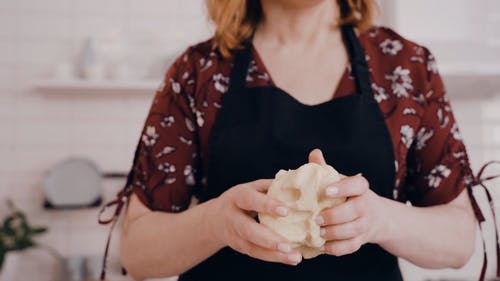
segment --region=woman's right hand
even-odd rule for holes
[[[228,246],[237,251],[257,259],[272,262],[277,262],[292,265],[297,265],[302,259],[301,254],[296,250],[292,248],[289,241],[263,225],[257,223],[254,219],[256,212],[283,217],[287,215],[289,210],[284,203],[272,198],[268,197],[265,192],[273,180],[258,180],[251,182],[242,184],[232,187],[217,198],[213,200],[213,207],[206,220],[209,225],[210,232],[216,240],[225,246]]]

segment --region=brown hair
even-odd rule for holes
[[[205,0],[210,20],[215,24],[216,28],[213,40],[214,48],[218,49],[224,57],[230,56],[232,50],[241,48],[241,44],[245,39],[249,38],[260,21],[262,17],[262,9],[260,0]],[[340,8],[340,25],[351,24],[361,32],[369,28],[372,24],[374,13],[377,8],[376,0],[336,0]]]

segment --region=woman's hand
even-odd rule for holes
[[[357,176],[347,177],[333,184],[325,189],[326,196],[333,198],[337,198],[348,197],[347,201],[339,205],[324,210],[317,216],[317,222],[321,227],[321,236],[327,240],[323,249],[325,253],[337,256],[349,254],[357,251],[364,243],[380,243],[385,235],[387,222],[389,217],[386,210],[385,199],[370,190],[368,181],[362,175],[355,175]],[[314,162],[320,164],[325,164],[321,151],[316,149],[312,151],[309,157],[310,162]]]
[[[296,250],[292,249],[291,244],[287,240],[266,227],[256,222],[254,219],[256,212],[269,214],[276,216],[284,216],[288,215],[288,209],[285,204],[277,200],[271,198],[264,194],[272,180],[258,180],[233,187],[214,200],[214,204],[211,213],[207,215],[211,235],[225,246],[228,246],[237,251],[248,255],[254,258],[266,261],[283,263],[293,265],[297,265],[301,260],[301,254]]]

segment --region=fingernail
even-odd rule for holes
[[[337,187],[331,186],[326,189],[326,195],[330,197],[332,197],[338,194],[339,193],[339,189]]]
[[[321,228],[320,231],[320,236],[322,237],[326,234],[326,230],[323,228]]]
[[[277,206],[275,210],[278,215],[283,216],[287,216],[288,214],[288,208],[281,206]]]
[[[302,258],[300,254],[289,254],[291,255],[287,255],[289,256],[287,257],[289,261],[296,264],[300,262]]]
[[[286,243],[279,243],[278,246],[278,250],[284,253],[288,253],[292,250],[290,245]]]
[[[325,222],[323,217],[321,216],[317,216],[316,219],[316,223],[319,225],[323,225]]]

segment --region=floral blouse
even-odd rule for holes
[[[365,51],[370,70],[374,99],[378,102],[391,136],[394,150],[396,175],[393,190],[393,199],[404,202],[408,201],[417,206],[426,206],[447,203],[456,197],[464,188],[472,183],[473,177],[465,148],[433,56],[427,49],[402,37],[392,30],[384,27],[373,27],[358,36]],[[192,198],[198,196],[206,183],[208,144],[216,115],[221,106],[221,98],[228,89],[232,60],[223,57],[216,51],[212,50],[210,40],[188,48],[175,62],[168,71],[155,96],[140,139],[126,189],[135,193],[144,204],[153,210],[172,212],[184,211],[190,204]],[[253,59],[249,67],[247,77],[247,87],[264,86],[275,86],[257,52],[253,48]],[[355,84],[348,67],[336,91],[334,98],[355,94]]]

